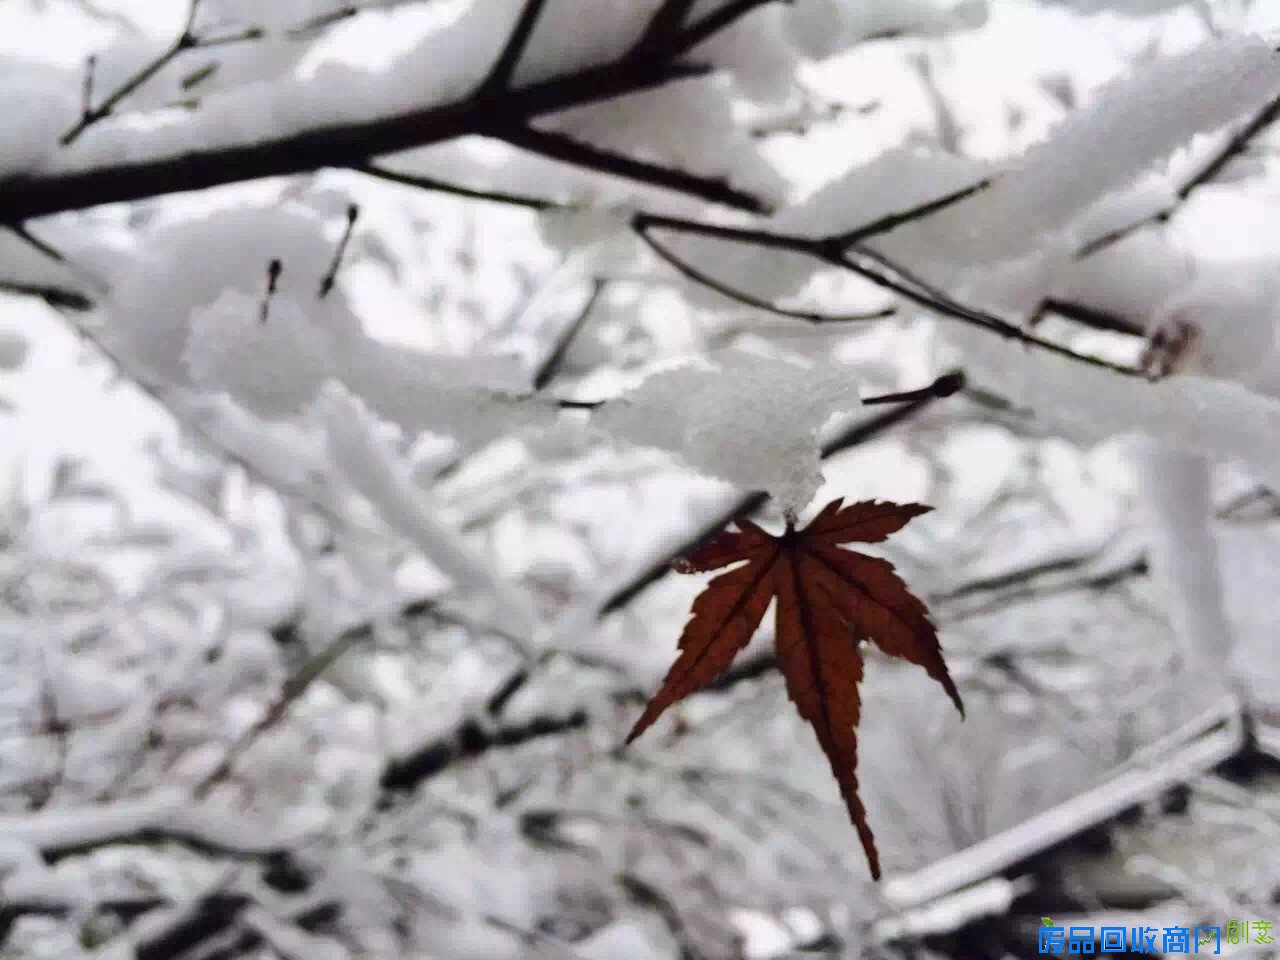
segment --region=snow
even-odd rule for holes
[[[1081,259],[1063,258],[1047,292],[1061,300],[1088,305],[1128,320],[1144,330],[1149,325],[1151,312],[1183,288],[1188,279],[1188,261],[1163,231],[1147,229],[1138,231],[1111,246],[1102,254]]]
[[[0,372],[14,371],[22,367],[26,359],[29,346],[27,339],[16,329],[6,327],[0,329]]]
[[[1181,328],[1194,331],[1190,354],[1182,360],[1179,369],[1206,376],[1251,382],[1256,375],[1275,368],[1276,329],[1280,318],[1277,308],[1274,261],[1265,260],[1256,262],[1238,261],[1229,264],[1213,263],[1202,264],[1188,283],[1159,304],[1150,321],[1150,333],[1176,331]]]
[[[170,832],[194,837],[204,842],[246,854],[262,853],[289,847],[305,835],[307,829],[276,829],[265,823],[246,820],[209,807],[193,807],[185,790],[164,788],[139,801],[124,801],[92,808],[71,808],[24,815],[0,815],[0,833],[17,842],[28,843],[46,852],[102,843],[104,838],[141,834],[150,831]]]
[[[0,53],[0,116],[5,117],[0,132],[0,179],[35,172],[57,151],[59,137],[79,120],[78,79],[71,71]]]
[[[1128,186],[1161,163],[1198,133],[1213,131],[1249,115],[1280,90],[1280,58],[1261,37],[1232,35],[1204,42],[1183,53],[1158,59],[1105,86],[1084,109],[1069,114],[1044,140],[1026,151],[1012,170],[999,178],[991,188],[937,215],[929,230],[949,233],[953,242],[945,254],[963,264],[1015,258],[1064,227],[1106,194]]]
[[[1280,425],[1280,401],[1253,392],[1238,383],[1195,375],[1172,376],[1156,383],[1115,374],[1042,352],[1030,352],[980,331],[947,329],[946,340],[960,346],[975,383],[992,385],[1018,405],[1031,404],[1038,417],[1069,437],[1089,441],[1135,433],[1156,437],[1184,450],[1199,450],[1217,458],[1232,459],[1248,465],[1258,477],[1272,483],[1280,482],[1280,452],[1273,440]]]
[[[487,371],[480,365],[473,366],[455,356],[430,354],[366,341],[355,343],[338,357],[338,378],[354,393],[362,398],[377,414],[399,425],[411,436],[424,432],[456,439],[468,451],[523,429],[550,425],[556,414],[555,408],[540,399],[523,400],[491,389],[517,370],[503,362]],[[519,380],[514,375],[505,383],[508,389],[519,387]]]
[[[695,469],[748,490],[766,490],[785,511],[798,512],[812,499],[820,484],[819,431],[833,414],[854,409],[861,404],[855,379],[837,367],[810,368],[779,359],[739,354],[721,358],[715,372],[684,367],[654,374],[621,401],[612,403],[592,418],[592,426],[629,443],[655,447],[674,453]]]
[[[892,214],[910,210],[973,186],[1000,173],[992,164],[921,146],[891,148],[867,163],[856,166],[773,219],[780,229],[818,237],[855,230]]]
[[[527,644],[532,621],[529,599],[513,586],[503,582],[479,554],[437,518],[438,510],[426,492],[415,485],[407,467],[397,458],[366,409],[336,383],[331,383],[321,395],[317,410],[325,426],[331,462],[345,480],[367,498],[390,527],[408,537],[435,566],[461,586],[481,589],[496,606],[496,624],[521,644]]]
[[[860,2],[845,0],[814,0],[810,3],[798,4],[788,20],[792,36],[798,47],[811,57],[823,58],[853,46],[861,40],[904,32],[926,35],[981,25],[986,15],[986,0],[867,0]]]
[[[333,339],[308,321],[305,307],[293,297],[277,296],[268,301],[264,317],[262,302],[230,287],[213,302],[192,312],[190,332],[183,355],[191,383],[204,390],[223,390],[256,414],[268,418],[294,414],[314,396],[322,383],[331,376],[335,368]]]
[[[733,86],[724,78],[695,78],[632,94],[620,100],[561,111],[537,124],[539,128],[552,129],[619,153],[653,160],[665,167],[720,179],[771,204],[781,200],[786,183],[761,155],[757,145],[733,115]]]
[[[769,677],[689,700],[661,737],[618,752],[637,696],[659,682],[699,581],[670,576],[601,620],[598,607],[756,488],[797,513],[815,498],[920,500],[937,510],[884,548],[936,616],[972,714],[963,726],[909,670],[868,669],[861,745],[867,802],[893,871],[920,867],[1032,818],[1099,781],[1221,687],[1231,661],[1252,703],[1275,704],[1266,582],[1278,544],[1265,497],[1230,523],[1210,517],[1224,495],[1279,481],[1280,365],[1275,358],[1273,161],[1265,144],[1173,215],[1080,262],[1078,246],[1171,205],[1175,184],[1276,86],[1262,41],[1230,36],[1150,64],[1207,32],[1189,8],[1131,21],[1021,3],[808,1],[765,5],[691,56],[727,67],[720,76],[537,121],[614,150],[727,178],[779,202],[776,216],[731,221],[814,235],[847,230],[996,175],[991,191],[873,241],[962,300],[1030,317],[1046,294],[1114,311],[1151,334],[1197,330],[1163,382],[1123,379],[948,321],[806,326],[696,292],[642,252],[625,226],[634,207],[721,222],[709,205],[473,139],[383,158],[398,169],[591,205],[543,217],[332,171],[73,213],[29,225],[68,254],[74,269],[0,236],[0,279],[84,291],[99,307],[74,318],[125,360],[115,375],[35,297],[0,298],[0,449],[0,890],[70,911],[15,919],[3,947],[18,956],[117,957],[200,912],[208,891],[251,900],[238,922],[278,954],[671,960],[682,950],[731,956],[750,912],[754,956],[832,935],[867,951],[886,933],[823,759]],[[327,3],[202,0],[202,31],[262,22],[269,40],[188,54],[73,147],[50,157],[42,118],[21,117],[23,163],[70,170],[221,148],[463,96],[486,71],[519,6],[515,0],[437,1],[360,13],[295,44],[282,33]],[[136,0],[148,35],[66,29],[73,4],[53,3],[24,42],[61,63],[56,98],[76,114],[83,53],[100,50],[99,93],[174,35],[186,5]],[[829,308],[884,295],[804,260],[703,239],[663,237],[710,273],[758,294]],[[658,2],[551,0],[517,83],[618,55]],[[831,415],[865,416],[859,394],[916,388],[959,359],[976,385],[1010,397],[1012,413],[954,397],[829,463],[816,456]],[[204,803],[181,792],[217,767],[231,738],[259,724],[301,665],[349,628],[362,639],[273,721]],[[530,397],[529,359],[545,357],[597,278],[608,285],[551,388]],[[900,928],[949,927],[1008,899],[995,889],[923,910]],[[160,110],[180,76],[214,59],[200,110]],[[1050,317],[1037,329],[1086,349],[1137,357],[1140,341],[1073,333]],[[388,764],[418,756],[432,774],[403,797],[379,786]],[[680,913],[679,938],[618,879],[640,876]],[[1079,583],[1141,550],[1154,573],[1099,589]],[[333,293],[318,296],[351,201],[362,209]],[[305,895],[278,889],[278,846],[311,878]],[[122,929],[113,898],[173,900]],[[1073,563],[1002,589],[973,582],[1064,559]],[[1212,11],[1219,27],[1262,22],[1275,11],[1248,11]],[[0,4],[0,48],[18,45],[12,4]],[[332,901],[333,925],[311,930],[299,912]],[[592,411],[561,412],[552,395],[608,400]],[[1034,693],[1003,676],[995,656],[1015,661]],[[1150,438],[1145,453],[1126,443],[1091,444],[1132,433]],[[268,297],[268,263],[284,266]]]
[[[636,923],[621,922],[612,924],[598,931],[582,942],[575,944],[574,952],[585,960],[673,960],[677,954],[674,945],[657,946],[654,935]]]
[[[195,311],[205,311],[232,290],[240,297],[222,302],[222,311],[247,300],[260,305],[267,291],[269,264],[278,258],[283,266],[274,292],[285,304],[283,330],[264,342],[285,352],[293,345],[286,337],[301,321],[299,305],[305,304],[305,318],[325,337],[340,341],[359,332],[359,324],[337,289],[321,301],[317,295],[335,250],[335,241],[326,236],[323,222],[301,206],[285,204],[268,207],[244,207],[227,209],[158,226],[143,236],[133,267],[117,280],[107,305],[111,344],[150,370],[178,384],[188,380],[187,353]],[[201,371],[216,363],[214,354],[228,348],[231,340],[218,337],[217,315],[209,317],[191,357]],[[293,358],[289,351],[272,356],[261,356],[257,363],[287,370]],[[243,311],[220,319],[244,324]]]

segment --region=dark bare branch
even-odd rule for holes
[[[540,155],[579,167],[667,189],[709,201],[757,213],[769,213],[766,203],[753,195],[732,186],[721,178],[703,176],[643,161],[572,138],[564,134],[521,126],[494,131],[492,135],[510,144]]]
[[[729,27],[753,11],[774,2],[791,3],[795,0],[732,0],[688,27],[673,46],[673,52],[680,54],[690,51]]]
[[[461,198],[506,204],[538,211],[575,209],[570,206],[547,199],[503,192],[474,189],[425,176],[401,173],[373,164],[352,167],[357,171],[384,181],[431,191],[452,194]]]
[[[259,39],[264,35],[260,28],[249,28],[236,34],[200,39],[193,30],[200,0],[191,0],[187,20],[181,33],[171,45],[128,78],[96,106],[90,104],[92,88],[94,58],[90,58],[86,69],[82,115],[78,122],[59,139],[63,146],[71,144],[89,127],[112,114],[121,103],[186,51],[197,48],[219,46]]]
[[[689,34],[685,34],[668,59],[634,60],[625,55],[612,62],[581,68],[516,89],[497,101],[472,96],[459,101],[356,122],[323,122],[274,137],[232,145],[196,145],[190,150],[83,170],[23,173],[0,180],[0,220],[7,224],[56,213],[269,177],[311,172],[325,167],[356,168],[368,166],[370,158],[475,134],[501,137],[541,116],[662,87],[674,81],[712,73],[711,67],[675,61]],[[761,200],[712,181],[699,184],[695,195],[721,198],[717,201],[756,213],[766,206]],[[161,68],[151,64],[96,110],[116,104]],[[652,171],[633,160],[630,168],[614,163],[611,172],[621,176]],[[670,187],[693,186],[698,179],[687,173]],[[728,27],[735,18],[719,17],[716,22]],[[179,38],[178,44],[185,50],[193,41]],[[704,22],[689,29],[705,31],[710,25]]]
[[[849,270],[876,285],[935,312],[999,334],[1005,338],[1040,348],[1071,360],[1127,376],[1142,376],[1142,372],[1132,367],[1075,351],[1064,345],[1045,339],[993,314],[960,303],[879,252],[860,244],[846,245],[839,236],[813,238],[755,228],[734,227],[707,223],[672,216],[638,213],[631,217],[632,229],[642,237],[652,228],[658,227],[685,234],[719,239],[807,255],[827,264]]]
[[[607,281],[597,278],[592,281],[590,294],[583,306],[569,323],[563,329],[542,361],[538,364],[533,377],[534,391],[541,390],[552,381],[558,372],[573,341],[586,323],[607,286]]]
[[[697,0],[665,0],[652,16],[639,40],[632,49],[631,56],[638,59],[659,54],[678,40],[686,20]]]
[[[888,214],[863,226],[835,236],[830,241],[846,246],[860,243],[913,221],[926,218],[986,189],[993,181],[989,179],[984,179],[936,199],[902,211]]]
[[[651,251],[684,277],[725,297],[742,305],[783,317],[803,320],[812,324],[848,323],[881,319],[894,315],[896,311],[891,307],[871,312],[864,311],[842,314],[829,314],[782,307],[738,289],[716,279],[691,264],[655,238],[646,230],[642,228],[635,232]]]
[[[512,78],[524,54],[546,4],[546,0],[525,0],[523,7],[501,52],[490,72],[475,95],[483,99],[501,96],[508,92]]]
[[[1043,313],[1056,314],[1073,321],[1083,326],[1102,331],[1120,333],[1138,337],[1144,336],[1144,330],[1134,321],[1085,304],[1053,298],[1048,298],[1041,304]]]

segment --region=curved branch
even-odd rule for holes
[[[997,333],[1006,338],[1037,347],[1075,361],[1126,376],[1143,377],[1141,370],[1091,355],[1079,353],[1066,346],[1038,336],[993,314],[960,303],[884,255],[863,245],[845,243],[842,235],[814,238],[759,229],[727,226],[650,213],[637,213],[631,217],[632,230],[643,239],[648,230],[658,227],[689,235],[702,236],[806,255],[827,264],[848,270],[876,285],[937,313]],[[709,278],[699,272],[685,274],[720,292],[725,291],[708,283]]]
[[[834,323],[859,322],[886,318],[895,314],[896,310],[892,307],[868,313],[830,314],[781,307],[770,302],[734,288],[695,267],[652,236],[643,228],[637,228],[636,234],[650,250],[684,277],[725,297],[742,305],[783,317],[803,320],[815,325]]]

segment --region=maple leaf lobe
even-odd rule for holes
[[[839,498],[826,505],[803,529],[789,524],[783,535],[772,535],[747,519],[737,519],[738,529],[721,532],[673,564],[682,573],[706,573],[741,563],[713,578],[695,600],[678,644],[679,654],[659,689],[627,737],[627,744],[639,737],[667,708],[715,680],[750,641],[772,602],[775,612],[775,646],[788,694],[803,719],[812,726],[839,786],[875,879],[881,877],[878,853],[858,790],[856,729],[862,713],[858,687],[865,668],[859,645],[867,639],[887,654],[917,664],[942,685],[963,716],[963,704],[945,664],[936,631],[924,604],[910,592],[889,561],[842,548],[845,543],[879,543],[932,507],[869,500],[847,505]]]

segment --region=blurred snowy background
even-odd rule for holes
[[[682,960],[816,956],[1031,956],[1043,912],[1061,922],[1208,925],[1280,916],[1280,700],[1275,625],[1280,608],[1280,364],[1274,363],[1280,200],[1272,131],[1280,69],[1270,62],[1280,3],[1044,0],[804,0],[752,10],[706,54],[723,73],[560,113],[541,127],[721,182],[776,206],[772,229],[815,236],[859,226],[993,176],[997,187],[878,238],[878,249],[948,290],[1078,351],[1168,375],[1151,384],[1014,344],[790,255],[677,233],[667,246],[746,294],[802,312],[898,311],[873,323],[813,323],[727,298],[673,269],[626,228],[630,210],[713,221],[706,199],[587,169],[511,133],[394,151],[372,172],[303,152],[248,177],[183,168],[182,156],[460,99],[485,75],[521,3],[202,0],[193,21],[180,0],[1,0],[0,12],[0,224],[0,308],[0,956]],[[701,577],[662,576],[669,559],[740,506],[742,489],[803,489],[816,445],[797,417],[854,439],[825,463],[815,503],[876,497],[935,506],[883,550],[932,609],[969,712],[965,723],[916,668],[873,658],[866,674],[860,776],[888,878],[873,886],[826,764],[772,669],[768,626],[723,679],[625,752],[620,740],[664,674]],[[516,83],[618,56],[656,2],[551,0]],[[585,412],[558,403],[617,399],[655,371],[708,356],[730,371]],[[857,397],[919,388],[958,367],[968,386],[946,399],[857,410]],[[855,399],[796,397],[776,384],[836,368]],[[441,183],[573,203],[551,210],[435,189]],[[114,117],[91,111],[126,84]],[[165,56],[187,24],[200,41]],[[136,164],[143,177],[94,177]]]

